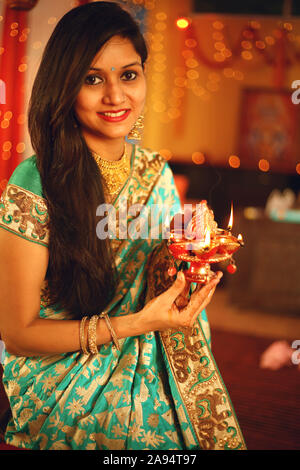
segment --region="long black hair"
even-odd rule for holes
[[[57,305],[67,311],[72,318],[80,318],[85,315],[91,316],[102,311],[113,297],[118,280],[117,273],[109,241],[98,239],[96,235],[96,208],[105,201],[100,172],[82,136],[76,121],[74,110],[74,103],[94,58],[103,45],[114,36],[121,36],[131,41],[143,64],[147,58],[147,47],[138,26],[129,13],[121,8],[118,4],[110,2],[93,2],[70,10],[58,23],[47,43],[33,87],[29,109],[29,129],[32,145],[35,151],[44,194],[48,206],[50,235],[49,246],[49,263],[47,273],[49,305]]]

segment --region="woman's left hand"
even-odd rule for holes
[[[217,272],[216,277],[203,286],[199,284],[191,296],[187,304],[182,308],[183,299],[186,304],[185,298],[187,294],[187,282],[182,272],[179,272],[175,281],[170,288],[147,303],[144,308],[140,311],[145,327],[148,322],[149,330],[158,331],[162,331],[169,328],[192,327],[197,317],[206,306],[208,305],[223,274],[222,272]]]

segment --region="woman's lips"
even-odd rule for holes
[[[97,115],[102,119],[109,122],[119,122],[124,120],[127,118],[131,111],[130,109],[123,109],[125,110],[120,110],[116,112],[98,112]]]

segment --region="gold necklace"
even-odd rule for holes
[[[112,161],[106,160],[96,153],[92,151],[92,154],[98,166],[102,176],[104,179],[109,196],[112,198],[116,196],[119,193],[125,182],[128,178],[130,173],[130,159],[127,154],[127,149],[125,144],[124,153],[120,159],[116,161]]]

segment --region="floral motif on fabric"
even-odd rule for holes
[[[242,449],[246,448],[230,399],[214,360],[207,339],[203,333],[201,316],[199,314],[197,327],[191,328],[183,328],[179,330],[168,330],[160,333],[165,359],[171,370],[170,383],[173,396],[178,396],[178,403],[182,404],[200,447],[207,450]],[[149,263],[148,281],[149,285],[148,299],[153,298],[170,286],[171,280],[166,274],[169,261],[169,255],[165,242],[155,250]],[[190,441],[191,428],[188,428],[188,434],[182,426],[182,430],[187,446]]]

